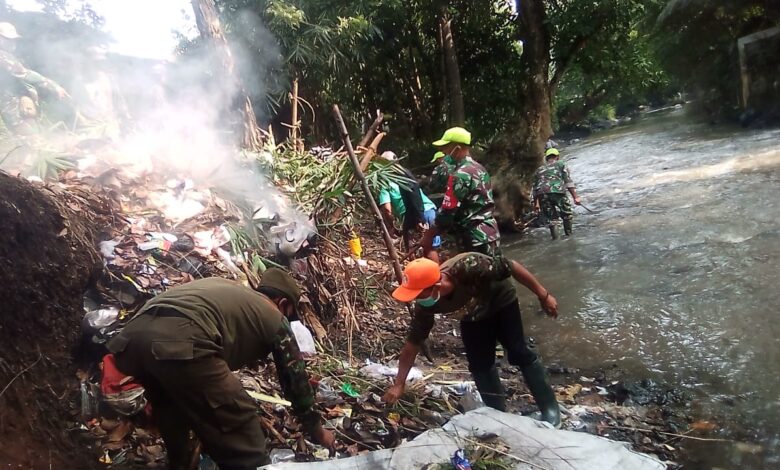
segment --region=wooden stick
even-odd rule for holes
[[[649,429],[636,428],[632,427],[620,426],[606,426],[606,428],[634,431],[652,433],[656,433],[664,435],[672,436],[677,438],[688,439],[699,441],[714,442],[735,442],[731,439],[709,438],[704,438],[686,435],[682,434],[678,434],[672,433]]]
[[[15,381],[18,378],[40,362],[43,357],[41,352],[39,350],[39,355],[38,359],[15,375],[0,392],[1,397],[10,387]]]
[[[350,140],[348,132],[338,106],[333,104],[333,113],[338,124],[341,136],[357,177],[360,182],[362,189],[382,232],[385,243],[392,261],[395,274],[398,282],[402,284],[403,274],[398,256],[391,237],[385,225],[380,211],[371,193],[370,189],[363,173],[360,168],[360,164],[356,156]]]
[[[377,109],[377,116],[369,128],[366,133],[358,144],[358,147],[365,147],[372,139],[374,134],[382,123],[383,121],[383,114]]]
[[[299,151],[298,134],[299,125],[298,120],[298,92],[299,86],[298,79],[294,78],[292,85],[292,91],[290,95],[292,109],[290,137],[294,150]]]

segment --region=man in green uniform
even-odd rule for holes
[[[500,343],[508,355],[509,363],[520,369],[541,413],[541,418],[556,427],[560,426],[560,413],[554,393],[546,381],[544,368],[535,352],[526,344],[517,296],[511,277],[533,292],[539,298],[542,308],[552,317],[557,317],[557,301],[522,264],[499,255],[492,257],[477,253],[462,253],[439,265],[428,259],[417,259],[406,265],[403,284],[393,292],[393,297],[402,302],[417,301],[408,336],[399,358],[399,370],[393,386],[384,394],[384,401],[394,404],[403,393],[407,376],[423,341],[428,337],[434,325],[436,314],[451,314],[460,319],[461,333],[471,373],[485,404],[502,411],[506,410],[505,395],[495,363],[496,342]]]
[[[167,448],[170,468],[178,470],[189,467],[192,450],[188,435],[191,429],[199,439],[204,453],[209,454],[222,470],[252,469],[268,463],[264,437],[254,401],[244,390],[239,380],[231,371],[256,362],[272,353],[281,386],[305,432],[317,443],[332,448],[334,436],[322,427],[319,413],[313,408],[315,399],[298,346],[287,319],[296,315],[300,291],[294,280],[282,270],[270,269],[265,272],[258,292],[234,282],[219,278],[202,279],[173,288],[149,301],[109,344],[109,350],[115,354],[116,364],[120,371],[135,378],[144,386]]]
[[[560,154],[556,148],[549,148],[545,154],[546,164],[539,168],[534,175],[532,197],[536,213],[541,211],[548,222],[552,238],[555,239],[559,238],[559,225],[562,218],[565,235],[570,236],[572,232],[572,223],[573,211],[566,192],[570,191],[576,205],[581,204],[568,168],[559,158]]]
[[[39,89],[47,92],[59,99],[67,98],[68,94],[60,85],[36,72],[28,69],[21,63],[14,54],[16,40],[20,37],[13,25],[4,21],[0,26],[0,116],[7,130],[16,135],[35,135],[38,131],[39,106],[38,93]]]
[[[447,130],[439,141],[432,143],[442,152],[450,157],[454,163],[451,168],[443,167],[441,172],[449,170],[444,198],[437,215],[436,225],[426,233],[421,242],[427,257],[433,252],[432,241],[435,236],[447,232],[455,235],[463,252],[473,251],[493,256],[499,254],[499,243],[500,235],[497,222],[493,214],[494,204],[490,176],[483,166],[470,157],[471,134],[463,128],[455,127]]]

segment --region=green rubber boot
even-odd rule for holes
[[[551,424],[556,428],[560,428],[561,424],[560,410],[557,400],[553,391],[546,379],[544,367],[539,358],[529,365],[521,367],[521,371],[528,387],[541,413],[541,420],[545,421]]]
[[[472,373],[475,383],[485,405],[500,411],[506,411],[506,402],[504,389],[501,383],[497,368],[493,366],[491,369]]]
[[[560,229],[557,223],[551,223],[549,227],[549,228],[551,235],[552,240],[558,240],[560,237]]]
[[[572,220],[573,219],[569,218],[563,220],[563,224],[564,232],[566,236],[571,236],[572,234]]]

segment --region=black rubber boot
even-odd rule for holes
[[[572,234],[572,220],[573,219],[569,218],[563,220],[563,224],[564,232],[566,236],[571,236]]]
[[[544,367],[539,358],[529,365],[521,367],[521,370],[527,385],[536,403],[540,410],[542,420],[551,424],[556,428],[560,428],[561,424],[560,410],[557,400],[553,391],[546,379]]]
[[[472,373],[475,383],[485,405],[500,411],[506,411],[506,405],[505,394],[496,366],[488,370],[476,372]]]
[[[560,237],[560,230],[559,226],[555,223],[553,223],[549,225],[549,229],[553,240],[558,240]]]

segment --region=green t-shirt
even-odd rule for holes
[[[384,204],[390,203],[394,216],[399,219],[403,219],[406,211],[405,205],[401,193],[400,185],[390,182],[388,188],[384,188],[379,192],[378,199],[378,203],[380,206]],[[435,204],[420,190],[424,211],[435,210],[436,208]]]

